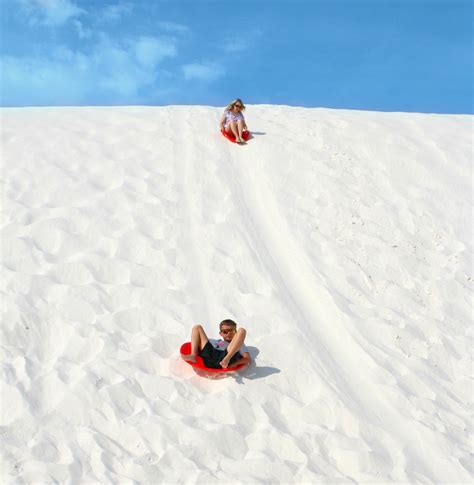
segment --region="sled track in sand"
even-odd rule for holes
[[[252,238],[267,271],[279,290],[282,299],[289,304],[291,313],[303,334],[308,333],[312,335],[311,342],[321,342],[317,348],[307,348],[319,361],[319,369],[334,390],[343,389],[345,394],[351,395],[354,399],[349,405],[358,407],[358,411],[376,426],[385,430],[384,436],[388,449],[404,450],[391,457],[394,467],[405,467],[404,461],[410,457],[424,467],[423,473],[429,474],[432,466],[421,451],[432,440],[423,440],[424,433],[431,431],[414,422],[417,434],[389,402],[378,399],[377,384],[371,378],[380,382],[386,377],[386,373],[351,336],[346,328],[346,323],[328,291],[321,283],[302,250],[291,235],[287,222],[282,216],[262,167],[263,162],[250,165],[246,162],[246,147],[230,147],[227,168],[228,183],[232,190],[232,195],[242,213],[248,216],[246,222],[248,237]],[[440,461],[435,465],[437,479],[449,482],[449,474]],[[369,371],[363,377],[358,371],[361,367]],[[317,311],[319,306],[325,307],[324,317]],[[331,308],[331,319],[327,314]]]
[[[191,144],[182,144],[178,138],[174,144],[174,151],[177,169],[175,176],[175,181],[178,195],[180,199],[181,212],[183,219],[183,248],[187,258],[189,278],[189,294],[194,296],[195,301],[192,312],[195,317],[195,324],[209,321],[212,314],[212,299],[207,289],[209,280],[202,254],[196,249],[202,237],[200,230],[199,216],[201,199],[201,194],[195,190],[196,185],[195,180],[197,175],[195,167],[195,162],[198,157],[190,150]],[[181,111],[179,124],[182,128],[182,136],[189,139],[193,133],[189,113]]]

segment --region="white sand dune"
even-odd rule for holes
[[[364,112],[249,105],[246,116],[254,137],[245,147],[229,143],[217,132],[220,108],[168,107],[2,109],[3,203],[2,240],[2,468],[1,483],[352,483],[472,483],[472,252],[472,116]],[[239,376],[214,381],[201,378],[179,358],[179,345],[188,339],[192,324],[200,323],[216,338],[217,323],[230,317],[246,328],[254,364]]]

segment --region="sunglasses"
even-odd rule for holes
[[[236,107],[240,109],[242,109],[243,106],[239,104],[235,104],[234,107]]]
[[[226,335],[227,334],[236,332],[235,331],[235,329],[228,329],[224,330],[221,330],[221,333]]]

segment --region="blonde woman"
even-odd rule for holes
[[[241,99],[236,99],[227,106],[221,118],[220,123],[221,131],[225,132],[229,135],[234,136],[237,143],[246,143],[243,137],[243,133],[248,130],[243,113],[245,106]]]

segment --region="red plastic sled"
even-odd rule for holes
[[[184,361],[188,364],[191,365],[198,374],[206,377],[215,378],[224,377],[228,374],[239,370],[243,368],[247,364],[241,364],[237,366],[225,368],[209,368],[205,366],[203,361],[201,357],[197,355],[196,363],[187,361]],[[191,352],[191,342],[187,342],[181,345],[180,352],[183,355],[189,355]]]
[[[222,135],[230,141],[234,143],[236,143],[236,140],[232,133],[230,134],[225,131],[226,130],[221,130]],[[242,136],[245,142],[246,141],[250,139],[251,135],[249,131],[243,131]]]

